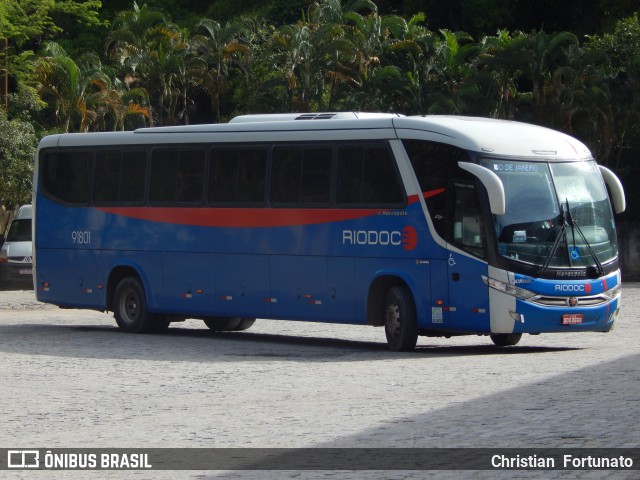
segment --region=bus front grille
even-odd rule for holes
[[[531,298],[532,302],[540,305],[552,307],[565,307],[570,306],[574,307],[581,306],[579,307],[597,306],[605,303],[610,299],[603,295],[599,295],[595,296],[573,297],[538,296]]]

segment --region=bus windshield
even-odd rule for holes
[[[555,163],[490,159],[484,159],[482,163],[500,177],[504,185],[506,200],[506,214],[494,216],[499,254],[505,258],[543,267],[572,268],[599,267],[617,257],[617,247],[613,215],[604,184],[595,161]]]

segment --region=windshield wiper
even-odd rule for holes
[[[581,228],[573,218],[571,214],[568,199],[566,199],[566,214],[567,220],[572,230],[573,245],[574,251],[578,251],[576,246],[575,231],[577,230],[584,243],[589,253],[593,259],[595,263],[597,268],[598,276],[604,275],[604,269],[601,263],[597,257],[591,246],[587,240]]]
[[[560,229],[556,235],[555,239],[551,249],[547,255],[544,262],[537,275],[538,277],[542,277],[542,276],[547,269],[551,260],[555,254],[559,246],[561,241],[564,239],[566,245],[566,226],[567,222],[565,213],[564,208],[562,204],[560,204],[560,213],[558,217],[561,221],[561,225]]]

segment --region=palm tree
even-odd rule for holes
[[[211,101],[211,107],[215,115],[216,121],[220,121],[220,99],[226,88],[230,69],[237,68],[242,71],[247,81],[251,53],[251,49],[249,45],[240,40],[245,30],[242,23],[227,24],[223,26],[218,22],[208,19],[202,19],[197,26],[197,31],[201,32],[192,38],[191,45],[194,55],[191,60],[192,82],[206,92]]]
[[[111,117],[115,128],[124,129],[124,121],[127,116],[137,116],[149,119],[149,109],[131,98],[127,98],[112,80],[96,55],[86,54],[80,57],[75,63],[57,43],[50,42],[43,51],[43,56],[39,58],[35,66],[35,77],[40,86],[39,91],[41,97],[53,110],[55,125],[63,132],[77,131],[85,132],[95,128],[104,128]],[[136,92],[129,92],[130,96]]]
[[[108,56],[119,65],[123,66],[132,58],[138,57],[143,55],[150,37],[151,32],[164,24],[166,20],[164,15],[160,12],[151,10],[144,4],[141,9],[135,1],[134,1],[132,10],[127,10],[119,13],[113,21],[111,30],[107,36],[105,43],[105,50]]]
[[[519,31],[512,35],[508,30],[499,30],[495,36],[486,36],[480,43],[480,52],[475,62],[476,72],[473,80],[484,87],[483,98],[486,102],[485,110],[487,114],[494,118],[500,118],[511,119],[515,118],[519,100],[518,81],[519,77],[523,75],[521,68],[522,62],[521,56],[522,45],[528,41],[528,37]]]
[[[519,58],[516,68],[520,68],[524,76],[531,82],[531,88],[533,115],[533,120],[539,124],[546,124],[548,115],[552,118],[554,111],[547,108],[547,91],[553,74],[555,70],[567,64],[568,60],[568,47],[577,46],[578,42],[576,36],[568,32],[560,32],[552,34],[547,34],[542,31],[531,33],[526,37],[526,41],[518,41],[514,46],[514,60]]]
[[[314,67],[316,50],[314,48],[312,26],[299,21],[298,23],[281,27],[271,41],[274,61],[283,78],[288,90],[290,111],[312,111],[311,102],[312,89],[317,84],[317,80],[322,78],[322,73],[318,72]]]
[[[433,66],[431,72],[430,82],[434,87],[434,92],[430,94],[430,104],[429,111],[433,113],[452,113],[461,114],[465,113],[465,99],[474,97],[475,86],[471,85],[472,93],[468,92],[469,84],[465,81],[473,73],[472,62],[479,50],[478,46],[469,35],[463,32],[454,32],[444,29],[439,31],[441,38],[436,40],[434,47]]]
[[[188,81],[185,60],[189,52],[189,46],[185,38],[186,34],[175,25],[167,21],[162,13],[151,10],[145,5],[139,7],[134,1],[133,10],[121,12],[114,21],[112,30],[108,36],[105,45],[107,53],[120,69],[120,78],[127,78],[127,83],[135,88],[144,87],[148,92],[153,108],[152,113],[157,124],[174,124],[180,122],[188,123]]]
[[[84,63],[79,65],[55,42],[51,42],[43,49],[43,56],[39,58],[35,66],[35,77],[40,86],[39,91],[41,98],[46,101],[53,110],[54,121],[59,129],[64,132],[75,131],[87,131],[89,127],[97,118],[98,114],[94,107],[96,97],[105,87],[104,75],[100,72],[99,61],[95,58],[84,58]]]
[[[400,81],[395,83],[395,87],[391,90],[392,98],[396,98],[398,103],[396,109],[404,112],[417,114],[425,111],[427,98],[429,91],[429,80],[433,73],[434,63],[431,58],[435,51],[436,38],[422,23],[427,19],[423,13],[415,14],[408,22],[400,17],[394,17],[394,22],[388,22],[387,27],[391,33],[385,45],[384,64],[390,63],[398,68],[402,77]]]

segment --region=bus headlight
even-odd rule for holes
[[[608,290],[603,292],[603,295],[612,300],[618,297],[621,293],[621,288],[620,284],[619,284],[614,287]]]
[[[499,291],[515,297],[522,300],[527,300],[535,296],[536,294],[530,291],[495,279],[490,277],[482,276],[484,283],[490,287]]]

